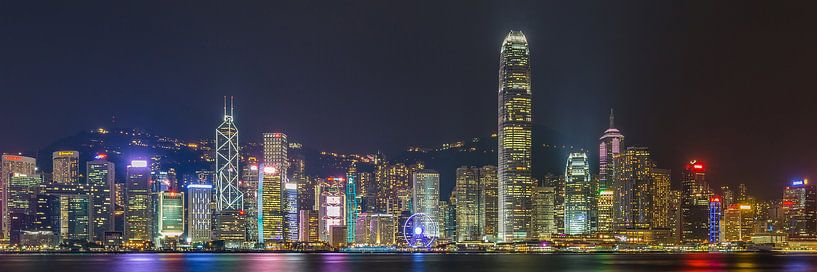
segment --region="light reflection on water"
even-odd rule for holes
[[[513,272],[538,271],[603,271],[607,272],[666,271],[817,271],[817,255],[737,253],[733,254],[708,254],[704,253],[686,254],[540,254],[536,255],[520,254],[427,254],[423,253],[405,254],[350,254],[338,253],[310,254],[288,253],[284,254],[262,253],[232,254],[201,253],[185,254],[145,254],[76,254],[0,255],[0,271],[27,272],[150,272],[161,271],[208,272],[235,271],[272,272],[284,271],[373,272],[377,271],[448,272],[506,271]]]

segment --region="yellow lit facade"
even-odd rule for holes
[[[261,180],[258,195],[262,196],[259,202],[260,208],[258,209],[259,221],[259,232],[262,236],[258,242],[275,241],[279,241],[283,239],[282,187],[281,177],[278,173],[276,168],[269,166],[264,166],[261,174],[260,172]]]
[[[519,31],[511,31],[503,41],[500,54],[498,137],[498,194],[500,198],[498,202],[498,240],[507,242],[525,240],[530,235],[531,221],[531,200],[534,184],[531,175],[531,130],[532,126],[531,103],[531,80],[528,43],[523,33]]]

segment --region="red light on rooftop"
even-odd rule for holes
[[[5,155],[3,156],[5,160],[14,161],[18,161],[22,160],[22,158],[21,156],[11,155]]]
[[[689,163],[686,167],[687,170],[698,172],[703,171],[705,170],[704,164],[696,160],[693,160],[689,162]]]

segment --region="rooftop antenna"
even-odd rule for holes
[[[226,109],[227,107],[226,96],[224,96],[224,106],[223,108],[225,117],[227,115],[227,111]]]
[[[610,109],[609,124],[609,128],[614,128],[614,115],[613,108]]]
[[[235,97],[231,96],[230,101],[230,116],[233,116],[234,102],[234,98]]]

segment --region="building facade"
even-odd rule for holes
[[[152,241],[154,231],[153,226],[154,216],[150,169],[146,160],[134,160],[127,167],[127,174],[125,194],[125,218],[124,235],[126,241],[136,243],[148,242]]]
[[[581,152],[570,154],[567,160],[565,172],[564,230],[566,234],[572,235],[587,234],[591,233],[591,205],[593,196],[589,164],[587,154]]]
[[[90,192],[92,204],[92,213],[93,241],[103,243],[105,236],[105,232],[114,231],[114,210],[115,212],[114,201],[115,168],[114,164],[105,160],[106,156],[99,154],[94,161],[87,162],[86,166],[87,182]]]
[[[532,101],[530,59],[528,45],[525,35],[519,31],[511,31],[504,40],[501,46],[500,54],[498,110],[498,194],[500,198],[498,204],[498,240],[507,242],[518,241],[528,238],[531,224],[531,203],[532,191],[535,186],[531,175],[532,117]]]
[[[53,182],[58,183],[74,184],[79,182],[80,175],[79,172],[79,151],[55,151],[52,155],[53,166],[52,173],[52,178]]]
[[[187,185],[187,205],[188,209],[187,216],[187,241],[190,243],[204,243],[212,240],[212,210],[211,206],[212,198],[212,192],[213,188],[212,184],[203,183],[201,184],[191,184]]]
[[[439,205],[439,199],[440,192],[439,188],[440,184],[440,177],[438,172],[430,169],[425,169],[412,173],[412,197],[413,213],[422,213],[424,214],[433,220],[439,220],[440,216]],[[426,227],[426,229],[430,231],[429,235],[433,237],[440,237],[439,229],[437,228]]]

